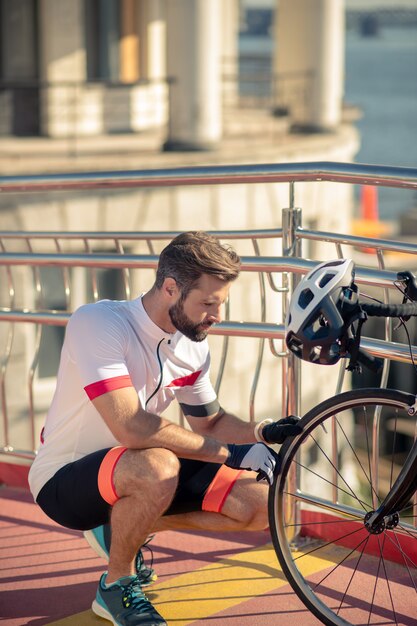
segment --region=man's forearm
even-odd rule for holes
[[[205,461],[222,463],[227,459],[228,451],[224,443],[217,440],[213,432],[209,435],[196,433],[183,428],[159,416],[143,412],[130,427],[126,443],[130,443],[129,447],[144,448],[159,447],[169,449],[179,457]]]
[[[254,431],[254,423],[246,422],[234,415],[221,410],[217,416],[205,424],[201,421],[198,431],[206,436],[212,437],[215,439],[224,443],[234,443],[239,444],[252,443],[256,442]]]

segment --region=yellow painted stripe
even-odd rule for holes
[[[155,584],[145,593],[168,623],[175,621],[175,626],[185,626],[205,617],[215,614],[227,608],[237,605],[254,597],[271,591],[287,584],[278,564],[276,556],[271,544],[244,552],[170,579],[164,583]],[[304,559],[303,573],[307,575],[326,568],[341,560],[347,551],[338,548],[336,560],[333,558],[335,547],[333,546],[319,557],[312,555]],[[105,623],[90,611],[86,611],[54,622],[49,626],[92,626]]]

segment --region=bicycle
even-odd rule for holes
[[[283,572],[295,592],[309,610],[324,624],[340,626],[367,624],[417,625],[417,619],[417,441],[417,431],[412,417],[416,415],[417,401],[415,394],[384,388],[362,388],[341,393],[324,401],[306,413],[302,419],[303,432],[284,443],[280,451],[281,467],[270,490],[269,503],[270,526],[274,548]],[[330,343],[314,344],[299,330],[286,343],[299,357],[315,362],[335,362],[341,358],[350,356],[349,369],[355,370],[361,361],[374,368],[375,361],[359,349],[361,328],[368,316],[399,317],[402,323],[408,316],[417,315],[417,283],[411,272],[398,273],[398,285],[404,294],[403,304],[393,305],[359,302],[359,294],[353,279],[348,288],[336,286],[342,292],[336,306],[344,324],[338,326],[339,339],[335,340],[335,327],[320,310],[312,322],[318,337],[327,326]],[[311,296],[302,280],[294,295],[308,300]],[[414,432],[408,437],[401,430],[411,426]],[[382,425],[387,433],[386,441],[381,440]],[[306,358],[305,345],[313,351]]]

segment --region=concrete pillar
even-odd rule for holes
[[[49,84],[42,89],[41,100],[41,129],[43,134],[51,136],[69,136],[77,133],[78,119],[80,112],[79,92],[86,79],[86,54],[84,38],[84,0],[40,0],[39,7],[39,18],[40,34],[39,38],[40,54],[40,78]]]
[[[136,13],[137,3],[133,0],[121,0],[120,8],[121,14],[120,52],[120,81],[129,83],[137,81],[139,77],[139,39],[136,26]]]
[[[343,0],[279,0],[277,4],[275,28],[275,47],[274,64],[276,103],[277,108],[288,108],[293,127],[300,131],[323,132],[330,131],[339,125],[341,117],[344,79],[344,59],[345,39],[344,6]]]
[[[140,77],[152,80],[162,80],[166,78],[166,13],[164,0],[140,0],[138,14],[138,27],[140,46]]]
[[[231,107],[236,106],[238,97],[238,59],[239,55],[238,44],[239,16],[239,5],[238,0],[223,0],[222,5],[222,54],[221,65],[222,83],[223,101],[224,105]]]
[[[168,0],[167,5],[167,66],[168,76],[172,82],[169,87],[169,100],[170,104],[168,134],[165,150],[177,150],[181,151],[214,149],[221,138],[222,128],[221,88],[220,63],[222,47],[221,0]]]

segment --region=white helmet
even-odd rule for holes
[[[289,349],[298,357],[309,362],[330,365],[336,363],[342,356],[346,356],[346,341],[351,320],[352,305],[356,305],[358,300],[356,285],[354,285],[354,262],[349,259],[340,259],[322,263],[308,273],[297,286],[292,296],[286,321],[286,343]]]

